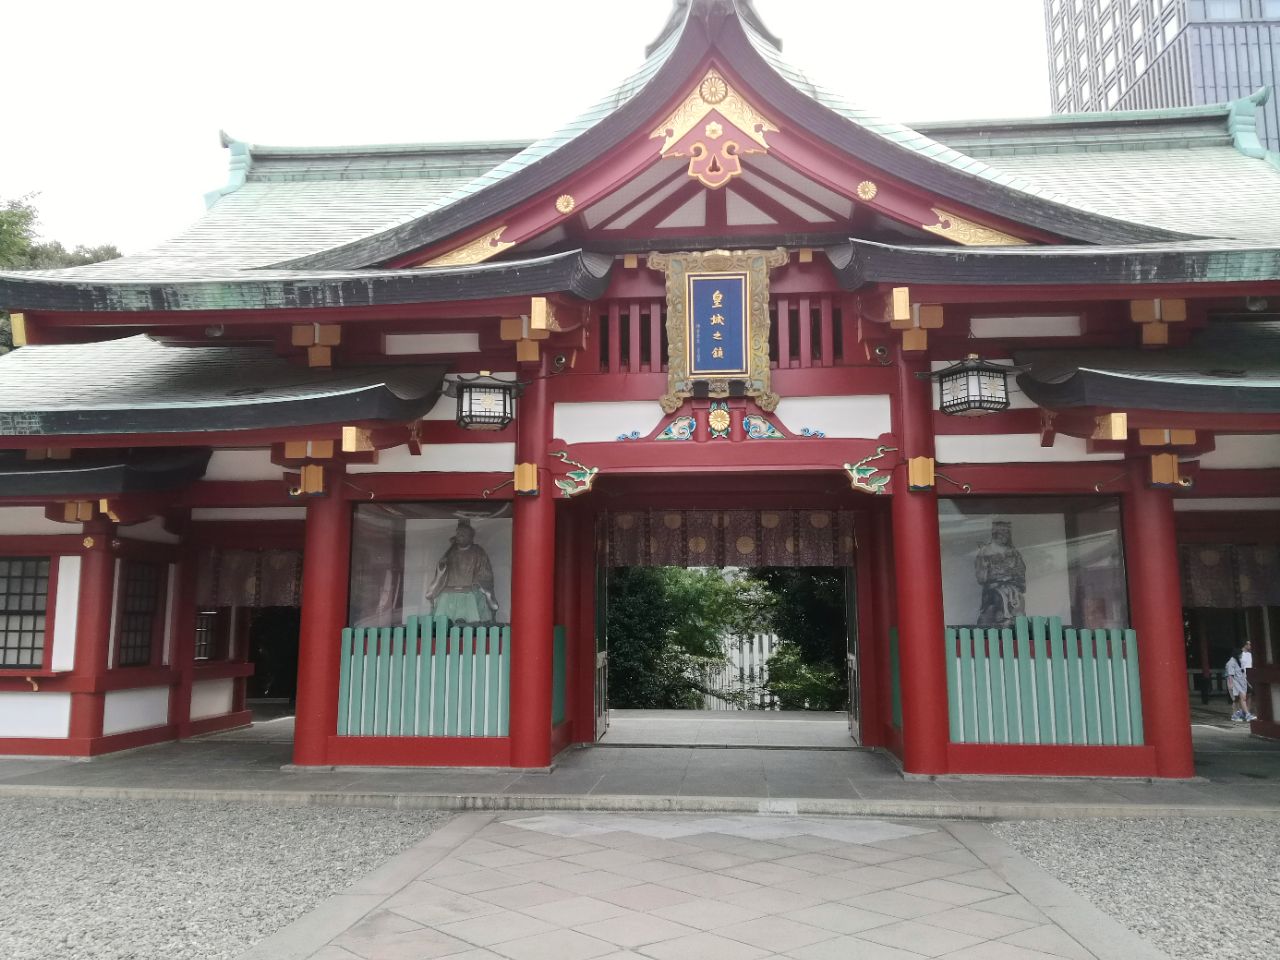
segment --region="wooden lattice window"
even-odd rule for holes
[[[49,558],[35,557],[0,557],[0,668],[24,667],[38,669],[43,668],[49,583],[51,565]]]
[[[154,564],[129,561],[124,565],[120,607],[118,642],[116,665],[120,667],[145,666],[152,664],[160,623],[159,616],[161,609],[161,566]]]
[[[197,613],[195,635],[194,654],[193,658],[198,661],[226,659],[227,653],[232,609],[227,607],[199,609]]]

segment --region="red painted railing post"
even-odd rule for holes
[[[325,495],[309,499],[306,510],[296,718],[293,762],[298,765],[322,765],[328,762],[328,739],[336,734],[339,685],[341,631],[347,624],[352,514],[350,502],[342,495],[343,467],[339,464],[325,470]]]
[[[545,379],[535,379],[526,389],[519,403],[516,462],[537,464],[538,488],[536,495],[516,495],[514,505],[513,543],[510,718],[511,762],[514,767],[543,768],[551,762],[551,737],[556,525],[555,520],[554,481],[546,465],[550,423],[550,406]]]
[[[903,767],[907,773],[932,775],[946,772],[949,735],[948,693],[946,677],[941,555],[937,497],[935,489],[911,492],[908,488],[908,460],[915,457],[934,457],[931,384],[915,375],[929,370],[927,359],[899,355],[899,379],[901,463],[894,471],[892,513],[899,636],[900,685],[902,696]]]
[[[1147,482],[1148,460],[1141,458],[1129,461],[1129,483],[1122,503],[1131,621],[1137,634],[1145,743],[1155,749],[1157,773],[1160,777],[1187,778],[1194,776],[1181,589],[1172,498],[1169,491],[1150,487]]]

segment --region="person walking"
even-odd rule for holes
[[[1245,640],[1239,658],[1245,685],[1245,692],[1243,700],[1243,706],[1246,720],[1251,721],[1258,718],[1252,713],[1250,703],[1253,685],[1251,678],[1253,663],[1251,648],[1251,641]]]
[[[1235,708],[1230,719],[1235,722],[1245,722],[1249,716],[1246,706],[1245,700],[1247,692],[1247,685],[1244,669],[1241,663],[1242,646],[1236,645],[1225,667],[1225,675],[1229,695]]]

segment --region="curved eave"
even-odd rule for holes
[[[1255,246],[1226,240],[1191,244],[1111,247],[900,247],[858,240],[825,251],[843,287],[851,290],[875,282],[996,286],[1078,285],[1133,285],[1175,283],[1265,282],[1280,279],[1280,244]]]
[[[134,493],[156,492],[180,488],[203,477],[212,453],[210,448],[194,448],[173,452],[140,454],[95,462],[57,461],[22,462],[0,466],[0,497],[39,497],[43,496],[110,497]]]
[[[538,258],[461,267],[307,276],[283,276],[265,270],[261,277],[249,271],[224,278],[190,279],[106,279],[94,281],[79,277],[32,276],[17,272],[0,274],[0,307],[13,310],[85,312],[133,312],[231,310],[266,310],[327,307],[349,307],[469,301],[561,293],[587,300],[597,299],[607,288],[614,258],[578,250]]]
[[[376,384],[331,394],[304,395],[224,406],[197,404],[156,407],[126,407],[30,410],[24,412],[27,417],[38,421],[38,429],[29,429],[21,436],[88,436],[181,435],[351,424],[381,421],[405,423],[421,417],[433,407],[440,396],[445,367],[431,368],[435,386],[414,397],[403,398],[385,384]]]
[[[1087,243],[1129,243],[1185,239],[1190,235],[1107,217],[1020,191],[966,172],[891,141],[849,120],[796,88],[758,53],[736,15],[727,15],[719,27],[714,46],[745,84],[758,94],[765,107],[821,141],[934,194],[1042,232]],[[695,71],[713,49],[702,17],[687,14],[675,47],[650,82],[616,111],[559,148],[488,187],[397,227],[321,252],[277,264],[288,268],[333,269],[375,266],[426,248],[473,229],[553,188],[640,131],[687,88]]]
[[[1195,413],[1280,414],[1280,385],[1190,383],[1179,380],[1165,380],[1113,374],[1106,371],[1082,368],[1062,379],[1049,382],[1037,380],[1030,374],[1020,374],[1017,382],[1027,397],[1039,406],[1052,410],[1081,407],[1094,407],[1102,409],[1138,409]]]

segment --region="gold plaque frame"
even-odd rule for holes
[[[728,397],[732,380],[745,381],[745,391],[764,411],[774,411],[780,397],[772,392],[769,347],[770,322],[769,307],[769,274],[771,269],[785,265],[790,257],[784,247],[766,251],[758,250],[738,251],[716,250],[704,252],[652,253],[647,257],[647,266],[666,275],[668,354],[668,390],[660,399],[663,410],[672,414],[694,393],[695,384],[706,383],[709,397]],[[722,273],[747,274],[746,314],[748,370],[745,376],[691,377],[689,369],[687,274]]]

